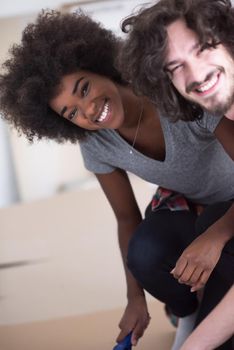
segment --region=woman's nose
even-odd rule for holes
[[[97,110],[96,103],[93,101],[87,100],[82,102],[80,106],[80,110],[84,118],[89,119],[93,121],[95,120],[97,114]]]

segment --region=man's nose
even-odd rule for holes
[[[187,64],[186,72],[187,77],[186,82],[187,90],[190,90],[197,85],[204,83],[207,78],[208,74],[207,65],[199,59],[193,59],[192,61]]]

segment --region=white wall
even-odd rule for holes
[[[74,183],[78,186],[90,178],[91,174],[85,170],[80,152],[79,145],[72,145],[68,143],[60,145],[52,141],[40,141],[30,145],[24,137],[18,137],[14,131],[11,135],[11,141],[13,153],[13,158],[16,171],[20,197],[22,201],[27,201],[47,197],[69,186],[69,183]]]
[[[2,201],[0,206],[9,205],[19,194],[21,201],[28,201],[49,196],[57,192],[59,189],[68,187],[72,184],[78,185],[83,185],[85,181],[90,179],[91,174],[84,169],[83,163],[78,145],[71,145],[69,144],[59,145],[54,142],[49,142],[41,141],[30,146],[27,141],[23,136],[19,137],[16,133],[11,131],[8,140],[12,149],[12,153],[7,152],[6,147],[0,149],[0,160],[9,156],[9,162],[13,164],[11,177],[16,178],[15,185],[7,184],[8,190],[1,194]],[[122,18],[128,15],[137,4],[142,3],[142,0],[112,0],[108,1],[98,1],[95,3],[84,5],[81,7],[96,19],[103,23],[106,27],[111,29],[120,35],[120,22]],[[20,41],[21,33],[24,27],[30,22],[34,21],[37,12],[31,14],[0,19],[0,32],[5,34],[1,39],[0,61],[3,62],[7,56],[8,49],[12,44]],[[13,13],[16,13],[17,5],[20,5],[20,10],[26,11],[26,3],[27,5],[27,12],[32,10],[32,4],[38,10],[44,7],[59,5],[58,1],[54,0],[41,1],[41,6],[39,6],[39,1],[23,2],[14,0],[15,7],[11,9]],[[9,169],[4,164],[0,164],[5,177],[8,176]],[[7,6],[0,8],[0,18],[3,14],[3,9],[9,9],[8,5],[12,4],[11,0],[5,4]],[[3,180],[0,180],[0,190],[3,185]],[[0,132],[5,133],[3,127]],[[13,167],[15,170],[15,175],[13,172]],[[78,7],[71,8],[74,10]]]
[[[11,151],[11,144],[10,146],[8,131],[6,126],[0,118],[0,155],[1,159],[0,166],[0,207],[7,205],[9,205],[13,202],[19,201],[19,196],[17,183],[13,160],[11,156],[12,152]]]

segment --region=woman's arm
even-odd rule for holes
[[[213,224],[203,233],[194,240],[183,252],[177,262],[175,267],[171,272],[175,278],[179,280],[180,283],[184,283],[191,286],[191,291],[196,291],[204,287],[219,259],[225,244],[234,236],[234,203],[222,217]]]
[[[223,248],[228,241],[234,236],[234,203],[225,214],[205,231],[205,232],[195,239],[184,251],[178,260],[175,267],[171,272],[180,283],[184,283],[192,286],[191,291],[195,291],[204,287],[219,259]],[[234,160],[234,121],[228,119],[223,117],[214,131],[215,135],[229,156]]]
[[[180,350],[212,350],[216,348],[223,343],[228,339],[234,334],[234,285],[224,297],[221,301],[215,308],[200,324],[192,333],[188,338],[183,345]]]
[[[118,238],[126,277],[127,287],[127,296],[128,304],[124,314],[119,324],[121,331],[116,341],[120,341],[131,331],[133,331],[132,340],[132,344],[136,345],[138,338],[142,336],[149,322],[149,317],[144,292],[128,269],[126,263],[126,259],[129,241],[135,230],[142,220],[141,214],[134,195],[133,190],[126,172],[118,169],[109,174],[95,174],[112,208],[117,220],[118,228]]]

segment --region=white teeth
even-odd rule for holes
[[[103,122],[106,118],[108,114],[109,108],[109,104],[106,102],[104,105],[103,110],[101,114],[97,120],[99,122]]]
[[[196,90],[200,92],[205,92],[212,88],[216,83],[218,79],[218,76],[213,77],[208,83],[206,83],[198,89]]]

